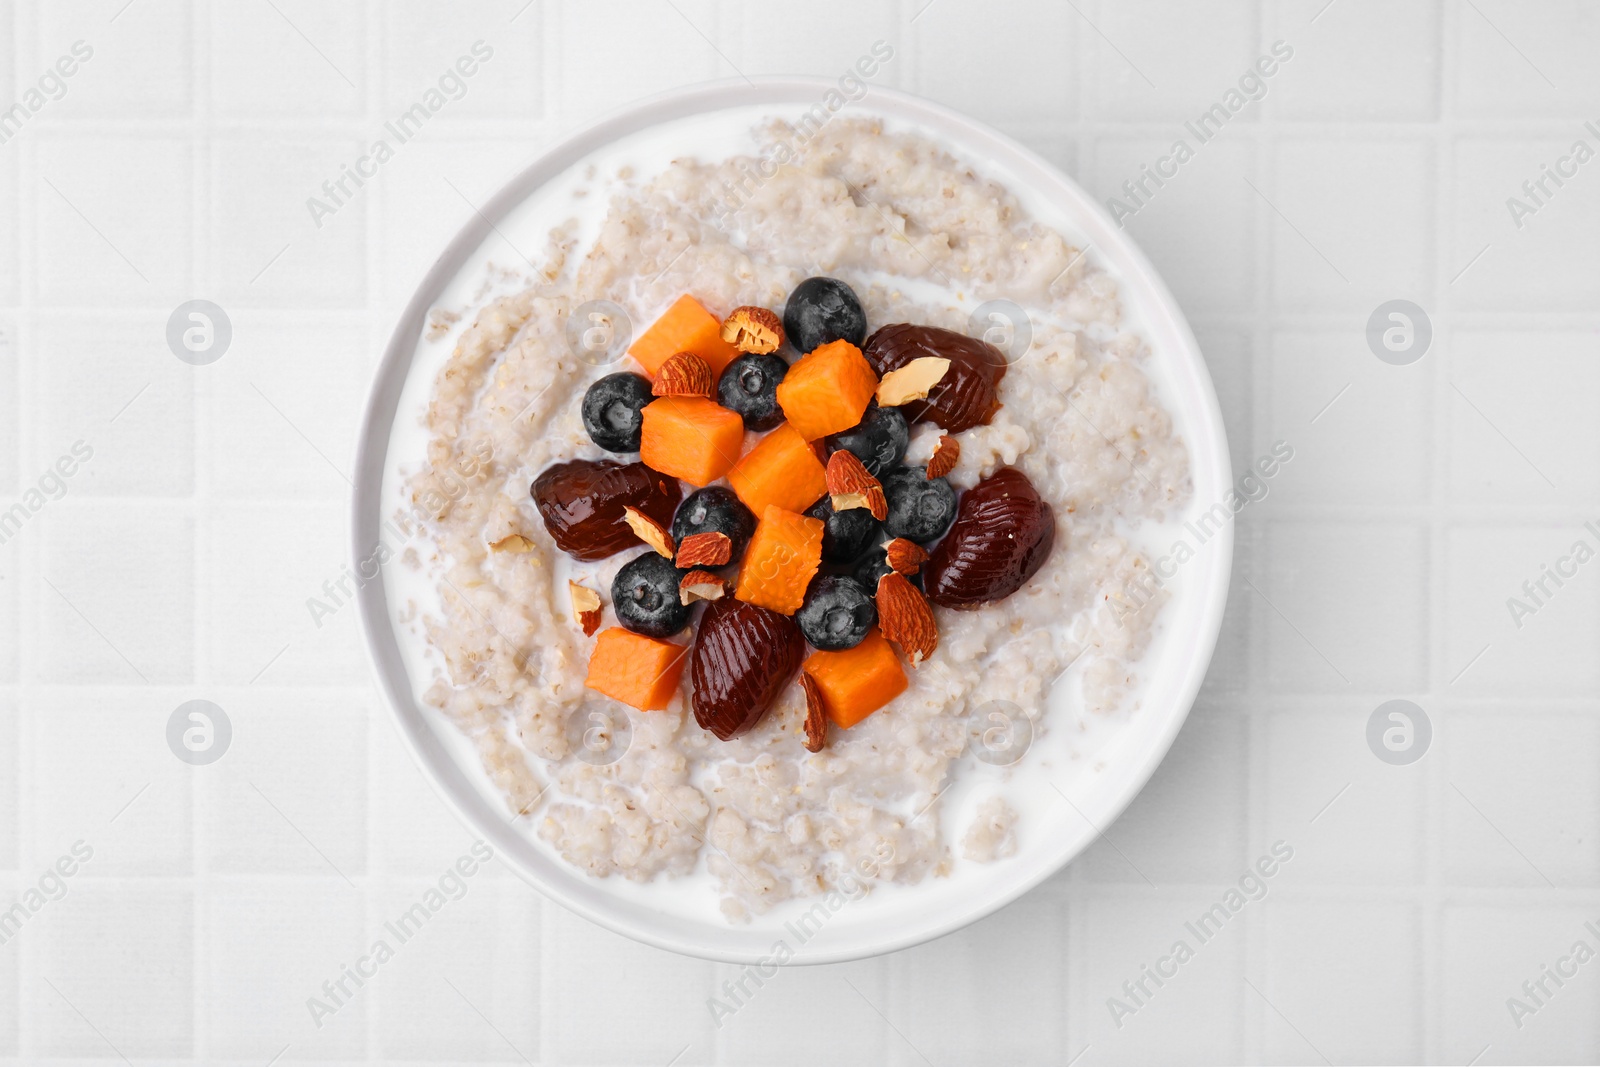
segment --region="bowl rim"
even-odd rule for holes
[[[348,533],[352,564],[358,568],[382,537],[381,495],[393,422],[429,307],[502,218],[548,181],[607,144],[664,122],[745,105],[812,104],[837,87],[834,79],[812,76],[765,76],[714,80],[668,90],[624,105],[570,132],[524,164],[464,223],[421,279],[396,322],[369,386],[358,431]],[[871,114],[873,101],[884,101],[893,114],[959,130],[962,150],[989,149],[981,158],[1001,160],[1014,171],[1031,171],[1030,188],[1066,200],[1074,223],[1107,258],[1116,258],[1118,284],[1141,290],[1141,313],[1150,334],[1168,334],[1181,344],[1169,366],[1188,375],[1183,384],[1196,439],[1188,441],[1197,484],[1202,459],[1208,456],[1214,485],[1231,484],[1231,461],[1221,410],[1203,355],[1182,310],[1141,249],[1071,177],[1014,139],[958,111],[907,92],[873,85],[851,105]],[[397,731],[419,769],[458,820],[496,849],[509,868],[544,896],[602,927],[646,944],[698,958],[735,964],[771,963],[770,951],[708,945],[605,908],[606,894],[580,891],[575,882],[546,879],[516,858],[515,846],[523,837],[507,818],[462,791],[461,768],[442,747],[415,701],[390,618],[384,581],[357,583],[358,618],[370,668]],[[1030,891],[1074,859],[1115,821],[1147,784],[1186,721],[1214,653],[1231,582],[1234,525],[1230,520],[1209,541],[1217,555],[1196,594],[1201,598],[1199,629],[1165,669],[1183,672],[1161,728],[1125,757],[1134,766],[1115,793],[1101,789],[1081,814],[1095,832],[1065,846],[1037,869],[945,916],[796,956],[788,965],[835,963],[873,957],[943,937],[986,917]]]

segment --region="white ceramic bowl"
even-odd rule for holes
[[[402,735],[422,769],[459,817],[541,893],[597,923],[651,945],[716,960],[751,964],[770,957],[777,941],[786,940],[798,963],[836,962],[898,950],[953,931],[1003,907],[1065,865],[1109,827],[1149,778],[1177,734],[1205,674],[1220,627],[1232,563],[1232,528],[1226,524],[1181,571],[1177,593],[1162,612],[1165,635],[1137,666],[1144,678],[1141,704],[1094,767],[1056,782],[1067,803],[1020,812],[1027,831],[1017,855],[989,865],[963,864],[957,876],[879,892],[844,907],[802,944],[785,922],[795,918],[794,908],[781,908],[746,925],[729,925],[709,903],[703,914],[679,906],[682,895],[660,884],[638,886],[586,877],[505,819],[505,806],[446,720],[420,704],[400,643],[409,639],[395,624],[383,581],[367,582],[358,593],[363,633],[380,688]],[[1119,281],[1125,308],[1145,333],[1176,424],[1191,452],[1195,512],[1225,497],[1231,479],[1227,445],[1215,394],[1197,344],[1169,292],[1141,252],[1073,181],[1020,144],[954,111],[902,93],[875,88],[846,110],[919,128],[1023,195],[1043,221],[1092,246],[1091,256]],[[833,84],[819,78],[773,78],[712,83],[651,98],[604,119],[561,142],[526,167],[473,215],[423,279],[393,332],[369,396],[359,440],[351,529],[353,559],[359,564],[381,540],[380,492],[400,458],[391,454],[391,432],[429,310],[514,210],[543,186],[607,146],[664,125],[755,104],[792,119],[820,100]]]

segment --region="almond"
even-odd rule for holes
[[[930,480],[943,477],[952,471],[959,460],[961,451],[959,441],[947,434],[941,436],[935,451],[926,464],[926,477]]]
[[[700,356],[687,352],[680,352],[667,359],[660,367],[652,386],[652,393],[656,396],[689,396],[712,397],[716,386],[715,376],[709,363]]]
[[[680,602],[686,606],[696,600],[719,600],[727,593],[727,581],[709,570],[697,569],[688,573],[680,580],[679,591]]]
[[[824,709],[819,688],[813,678],[802,670],[799,676],[805,696],[806,705],[805,734],[805,748],[812,753],[820,752],[826,744],[827,728],[828,721]]]
[[[519,533],[513,533],[490,544],[490,550],[499,552],[525,553],[531,550],[534,546],[532,541]]]
[[[731,561],[731,540],[727,534],[715,530],[688,535],[678,547],[676,565],[681,569],[721,566]]]
[[[673,557],[675,548],[673,539],[665,526],[638,508],[631,506],[624,506],[624,518],[628,525],[639,538],[661,555],[669,559]]]
[[[887,500],[879,480],[872,475],[854,454],[844,449],[834,452],[827,462],[825,481],[835,512],[867,507],[875,519],[882,521],[887,518]]]
[[[876,600],[880,630],[885,637],[899,646],[914,669],[934,652],[938,644],[938,632],[931,608],[921,592],[903,575],[891,572],[882,576],[878,582]]]
[[[585,636],[592,636],[599,627],[602,613],[602,601],[597,592],[569,579],[569,591],[574,617],[581,627]]]
[[[917,573],[922,563],[928,560],[929,556],[925,550],[915,543],[905,538],[896,538],[884,544],[887,565],[897,573],[908,577]]]
[[[882,522],[887,519],[888,509],[886,496],[881,486],[873,486],[867,490],[864,495],[865,505],[876,520]]]
[[[782,345],[784,338],[782,323],[778,316],[768,308],[747,305],[734,309],[721,326],[721,340],[734,345],[741,353],[765,354],[774,352]]]
[[[940,357],[921,357],[912,360],[901,367],[883,375],[877,391],[877,401],[881,407],[896,407],[927,397],[931,389],[943,379],[951,364],[951,360]]]

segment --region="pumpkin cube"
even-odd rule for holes
[[[786,615],[792,615],[802,606],[807,586],[820,567],[824,526],[822,521],[769,505],[763,511],[748,547],[739,573],[735,594],[738,599]]]
[[[826,492],[826,471],[811,445],[785,422],[762,438],[727,474],[729,483],[741,500],[758,517],[770,504],[791,512],[802,512],[816,502]]]
[[[876,392],[879,379],[860,350],[848,341],[838,340],[819,347],[792,365],[777,388],[777,398],[788,422],[808,441],[856,427]]]
[[[659,398],[642,408],[641,459],[648,468],[699,486],[705,486],[726,474],[739,461],[744,439],[744,425],[740,415],[703,397],[674,396]]]
[[[619,627],[610,627],[599,634],[589,663],[585,686],[642,711],[664,710],[677,690],[680,676],[688,660],[689,647],[633,633]]]
[[[892,647],[875,626],[858,645],[851,649],[833,652],[816,652],[805,661],[802,668],[817,684],[825,711],[833,723],[841,728],[849,728],[890,702],[908,687],[906,675]]]
[[[694,298],[686,294],[680,298],[630,346],[629,352],[653,379],[666,359],[680,352],[690,352],[703,358],[711,365],[714,374],[719,376],[728,363],[740,355],[735,346],[721,339],[721,322]]]

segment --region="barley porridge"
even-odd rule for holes
[[[588,875],[642,881],[710,872],[733,922],[842,884],[917,883],[1015,852],[1018,814],[998,796],[953,826],[940,799],[983,714],[1014,707],[1034,737],[1052,729],[1043,701],[1053,681],[1073,668],[1087,715],[1137,714],[1138,669],[1165,599],[1134,534],[1183,509],[1192,494],[1187,451],[1150,380],[1146,343],[1123,323],[1117,288],[1088,252],[1030,218],[1010,193],[927,138],[868,119],[836,119],[806,139],[796,159],[755,181],[750,158],[679,158],[655,172],[619,175],[592,243],[558,226],[532,285],[479,308],[434,383],[425,419],[427,462],[406,474],[411,513],[420,515],[438,606],[421,621],[442,668],[425,694],[474,744],[487,774],[542,841]],[[616,303],[643,329],[623,359],[573,345],[575,310]],[[1032,339],[1022,353],[969,337],[972,308],[996,298],[1025,310]],[[619,758],[596,759],[588,749],[597,733],[627,737]]]

